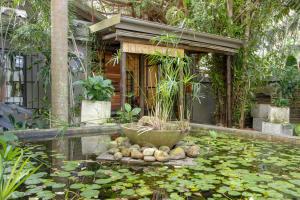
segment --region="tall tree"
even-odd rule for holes
[[[68,122],[69,115],[68,108],[68,73],[68,18],[68,0],[51,0],[51,80],[51,95],[52,117],[56,117],[56,119],[64,122]]]

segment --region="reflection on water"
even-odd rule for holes
[[[29,181],[23,186],[24,200],[29,196],[37,196],[43,199],[111,199],[121,198],[128,199],[247,199],[300,199],[300,150],[296,147],[259,141],[243,140],[220,134],[215,139],[209,136],[187,137],[186,140],[193,142],[201,147],[201,155],[196,160],[198,166],[177,168],[171,167],[144,167],[99,163],[95,160],[95,156],[83,155],[81,138],[66,139],[35,144],[34,153],[47,159],[51,164],[42,170],[48,173],[35,177],[37,181]],[[30,193],[34,188],[39,188],[39,193]]]

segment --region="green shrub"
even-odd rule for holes
[[[81,85],[85,90],[87,99],[89,100],[96,101],[110,101],[114,93],[114,88],[111,80],[103,78],[103,76],[95,76],[93,77],[89,77],[85,80],[81,80],[74,83],[74,85]]]
[[[138,117],[140,112],[141,112],[141,108],[133,108],[132,110],[132,106],[130,104],[126,103],[124,107],[124,111],[118,111],[117,113],[118,117],[118,121],[121,123],[129,123],[137,120]]]
[[[296,124],[298,125],[295,125],[295,134],[296,136],[300,136],[300,124]]]

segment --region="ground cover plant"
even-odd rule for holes
[[[300,151],[297,147],[260,141],[250,141],[214,132],[197,137],[186,137],[187,142],[198,144],[201,149],[201,154],[196,160],[197,166],[176,168],[163,166],[159,167],[132,167],[124,165],[108,165],[100,164],[94,161],[65,161],[63,156],[54,152],[47,155],[45,146],[41,145],[32,146],[32,154],[38,158],[42,158],[49,161],[51,160],[61,164],[60,166],[54,165],[39,171],[28,179],[20,190],[14,193],[14,198],[24,198],[30,196],[35,196],[41,199],[49,199],[61,197],[67,199],[114,199],[118,198],[137,199],[159,199],[163,198],[176,199],[293,199],[300,198]]]

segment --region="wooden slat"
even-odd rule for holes
[[[89,27],[91,32],[92,33],[103,30],[109,27],[111,27],[119,23],[120,23],[121,17],[121,15],[120,14],[116,15],[111,17],[112,18],[106,19]]]
[[[232,54],[237,53],[238,50],[231,48],[204,43],[191,41],[186,40],[182,39],[179,44],[178,47],[189,50],[189,48],[195,47],[196,52],[197,51],[210,52],[216,52],[218,51],[222,53],[227,53]],[[122,41],[124,41],[123,38],[127,38],[127,41],[133,41],[138,39],[146,41],[150,41],[154,36],[150,34],[140,33],[135,33],[128,31],[121,30],[117,30],[117,40]]]
[[[123,49],[122,47],[123,52],[139,54],[144,54],[149,55],[154,54],[157,52],[162,53],[166,53],[171,56],[178,57],[184,57],[184,50],[182,49],[171,48],[158,46],[152,45],[148,45],[135,43],[123,42]]]

